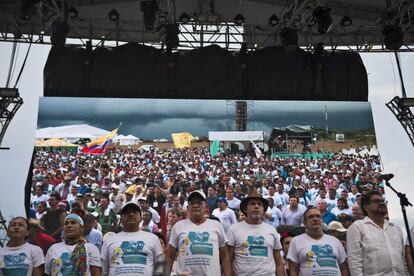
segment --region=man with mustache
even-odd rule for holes
[[[282,248],[280,241],[280,235],[277,233],[276,228],[262,220],[264,214],[268,207],[268,201],[261,196],[256,190],[252,190],[243,200],[240,205],[241,211],[246,215],[246,219],[239,223],[231,225],[227,233],[229,238],[229,245],[230,259],[233,263],[233,268],[236,275],[260,275],[264,276],[271,275],[285,275],[284,271],[283,262],[280,252]]]
[[[154,267],[162,268],[159,264],[163,263],[163,251],[159,240],[155,234],[140,230],[139,225],[141,218],[141,210],[139,206],[136,202],[127,202],[122,208],[120,212],[123,231],[112,236],[105,240],[102,247],[101,254],[102,267],[103,275],[136,275],[153,276]]]
[[[206,197],[202,191],[196,190],[191,193],[188,198],[188,205],[189,219],[185,219],[180,221],[175,224],[171,232],[166,259],[166,275],[170,275],[174,260],[177,258],[177,275],[195,275],[199,276],[222,275],[221,270],[227,276],[231,276],[230,261],[227,246],[228,240],[222,225],[218,221],[207,219],[205,215],[206,203]]]
[[[364,219],[355,221],[348,229],[347,238],[347,250],[349,258],[350,275],[408,275],[404,253],[405,249],[403,234],[401,229],[395,224],[385,219],[387,212],[386,202],[382,194],[377,191],[371,191],[364,195],[361,200],[361,204],[362,210],[365,216]]]
[[[300,235],[293,238],[290,244],[289,250],[287,258],[289,262],[290,276],[307,275],[340,275],[345,276],[349,275],[346,259],[347,257],[343,246],[337,238],[323,233],[323,222],[321,212],[316,208],[310,208],[305,211],[303,220],[306,227],[306,233]]]

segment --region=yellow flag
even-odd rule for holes
[[[194,138],[191,133],[185,132],[181,133],[173,133],[171,134],[174,144],[175,147],[178,148],[182,148],[189,147],[191,146],[191,142]]]

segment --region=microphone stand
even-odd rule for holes
[[[391,190],[395,192],[395,194],[399,197],[400,201],[401,208],[403,215],[405,225],[408,237],[409,244],[411,255],[411,257],[414,264],[414,254],[413,243],[411,235],[408,221],[406,211],[406,207],[409,206],[413,206],[408,200],[405,194],[403,193],[401,193],[394,189],[389,182],[389,179],[385,179],[386,186],[390,188]]]

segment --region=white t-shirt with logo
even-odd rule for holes
[[[42,249],[40,247],[27,243],[22,245],[17,247],[10,247],[6,246],[0,249],[0,275],[11,276],[22,276],[26,275],[31,276],[34,267],[35,269],[45,263]]]
[[[305,233],[295,237],[291,241],[287,258],[299,265],[299,276],[341,276],[339,265],[346,261],[347,257],[343,246],[337,238],[325,234],[318,240],[312,238],[307,234]]]
[[[50,247],[46,255],[45,266],[45,273],[49,275],[56,276],[54,275],[68,276],[77,275],[73,269],[72,260],[71,262],[72,253],[76,246],[77,245],[68,245],[64,242],[60,242],[55,244]],[[90,266],[101,267],[101,263],[99,250],[94,244],[90,243],[85,243],[86,254],[87,270],[86,275],[90,275]]]
[[[169,243],[170,245],[178,250],[177,261],[177,274],[188,272],[198,276],[204,276],[221,275],[219,248],[223,247],[227,244],[228,240],[223,227],[218,221],[208,219],[203,223],[199,225],[195,224],[189,219],[179,221],[175,224],[171,232]]]
[[[259,275],[261,276],[274,275],[276,268],[273,254],[274,250],[281,250],[280,236],[274,227],[264,222],[257,225],[253,224],[249,224],[244,221],[231,226],[227,234],[229,239],[229,246],[234,247],[234,266],[236,275],[240,276],[245,275]]]
[[[137,275],[152,276],[155,264],[163,261],[163,252],[161,244],[157,236],[149,232],[143,231],[139,231],[135,232],[121,232],[111,237],[103,243],[101,255],[103,271],[103,275]]]

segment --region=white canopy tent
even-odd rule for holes
[[[78,140],[82,138],[95,139],[98,137],[108,134],[110,131],[85,124],[79,125],[70,125],[54,127],[49,127],[36,130],[36,139],[46,139],[55,138],[64,139],[73,142]]]
[[[130,134],[126,136],[122,135],[117,135],[119,136],[115,137],[114,141],[120,145],[135,145],[140,143],[141,142],[142,142],[139,138],[134,136]]]
[[[263,131],[209,131],[208,133],[208,137],[210,141],[264,141],[268,141],[270,136],[269,134]]]

